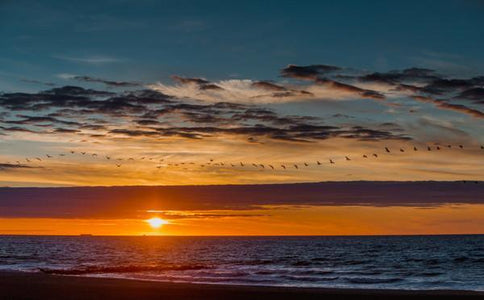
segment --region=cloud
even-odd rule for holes
[[[2,163],[0,163],[0,164],[0,171],[4,171],[20,169],[24,169],[35,168],[33,167],[21,164]]]
[[[311,65],[305,66],[289,65],[280,71],[282,76],[291,78],[314,81],[322,76],[333,72],[342,70],[342,68],[340,67],[328,65]]]
[[[222,214],[213,211],[220,210],[240,210],[257,209],[278,205],[302,205],[323,206],[342,205],[357,206],[411,206],[424,207],[451,203],[484,204],[484,199],[475,195],[484,195],[484,184],[468,184],[461,182],[328,182],[322,183],[251,185],[186,186],[106,187],[40,188],[0,188],[0,217],[86,218],[140,218],[140,212],[155,211],[188,211],[199,210],[203,217],[218,217]],[[235,212],[234,216],[240,215]]]
[[[101,83],[111,87],[138,87],[142,86],[140,83],[123,81],[114,81],[88,76],[73,76],[72,79],[80,81],[87,82]]]
[[[124,61],[124,60],[119,58],[108,56],[103,56],[99,55],[95,56],[85,56],[81,57],[69,56],[57,55],[52,57],[65,61],[69,61],[73,62],[91,64],[95,65],[102,64],[107,64],[116,63]]]

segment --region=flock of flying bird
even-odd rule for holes
[[[144,156],[139,158],[135,158],[131,157],[127,158],[115,158],[108,155],[102,155],[95,153],[90,153],[82,151],[78,152],[72,150],[66,153],[61,153],[56,155],[52,154],[45,154],[45,157],[24,158],[26,163],[31,163],[37,161],[41,162],[45,159],[51,159],[56,156],[60,157],[64,157],[68,155],[72,155],[79,154],[83,156],[90,156],[93,158],[98,158],[114,162],[114,166],[118,168],[122,167],[123,162],[136,161],[150,161],[154,162],[157,169],[161,169],[164,165],[177,167],[182,166],[186,170],[186,165],[197,165],[202,168],[207,167],[241,167],[252,166],[259,169],[268,169],[273,170],[280,169],[285,170],[291,168],[298,170],[303,166],[308,168],[310,164],[306,162],[299,164],[294,163],[288,164],[276,164],[246,163],[242,162],[234,163],[215,162],[212,158],[208,162],[200,163],[190,162],[168,163],[165,164],[165,159],[161,159],[153,157],[148,157]],[[449,144],[447,145],[443,145],[425,146],[424,151],[439,151],[445,148],[451,149],[453,148],[464,149],[464,145],[458,145],[454,146]],[[384,153],[391,153],[392,151],[401,152],[406,152],[406,148],[400,148],[396,150],[392,150],[388,147],[384,147]],[[378,158],[380,154],[374,153],[361,155],[363,159]],[[328,163],[332,165],[337,163],[334,158],[329,158]],[[420,151],[416,146],[412,146],[409,151]],[[323,163],[318,160],[314,164],[320,167]],[[344,160],[349,161],[353,160],[349,156],[345,156]],[[23,165],[22,161],[18,160],[14,162],[18,165]],[[484,150],[484,146],[481,145],[479,149]]]

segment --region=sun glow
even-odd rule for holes
[[[153,228],[160,228],[162,225],[167,224],[167,221],[164,220],[157,217],[154,217],[145,221]]]

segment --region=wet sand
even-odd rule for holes
[[[119,299],[166,299],[170,300],[183,299],[262,299],[266,300],[303,299],[415,299],[484,299],[484,292],[450,291],[419,291],[385,290],[339,289],[256,287],[229,285],[216,285],[154,282],[118,279],[95,278],[50,275],[38,273],[0,272],[0,299],[98,299],[102,300]]]

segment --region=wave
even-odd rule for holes
[[[135,273],[139,272],[172,271],[181,271],[196,270],[207,269],[211,268],[210,266],[200,265],[175,265],[153,266],[140,266],[131,265],[127,266],[86,266],[75,268],[65,269],[43,268],[38,268],[38,270],[42,272],[47,274],[68,275],[100,274],[105,273]]]
[[[404,279],[398,278],[346,278],[347,281],[354,284],[375,284],[392,283],[399,282],[403,280]]]

